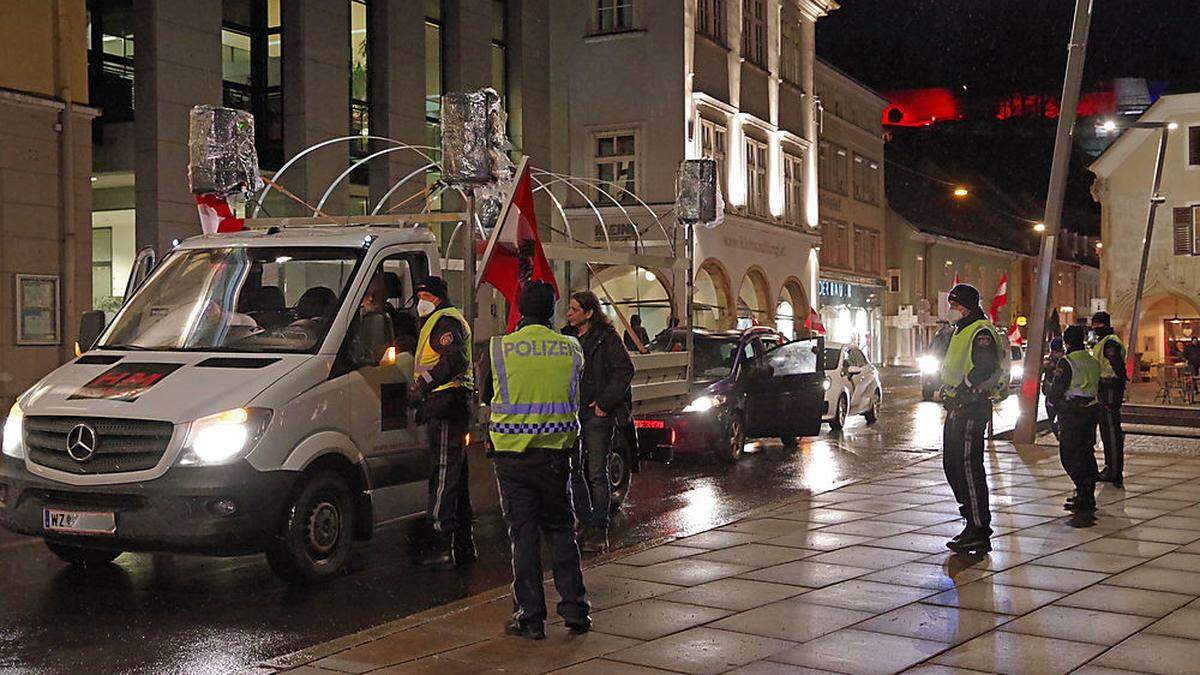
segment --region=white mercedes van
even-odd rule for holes
[[[327,579],[346,564],[352,539],[368,539],[376,526],[424,511],[428,468],[423,429],[417,426],[407,400],[417,322],[405,305],[419,279],[438,272],[440,259],[434,236],[425,228],[332,226],[262,230],[196,237],[178,244],[158,265],[84,354],[52,372],[19,397],[5,419],[0,467],[0,524],[16,532],[42,537],[54,554],[75,565],[105,564],[124,551],[159,551],[230,555],[264,552],[274,572],[299,584]]]

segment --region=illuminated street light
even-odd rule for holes
[[[1045,224],[1042,222],[1036,222],[1033,227],[1034,231],[1040,233],[1044,232],[1046,228]]]
[[[1172,122],[1167,125],[1168,130],[1177,130],[1179,127],[1178,123],[1174,122]]]
[[[953,194],[956,198],[963,198],[969,195],[969,191],[966,187],[960,186],[954,189]]]

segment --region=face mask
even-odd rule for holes
[[[964,318],[964,314],[961,310],[953,309],[949,309],[945,315],[947,320],[951,323],[956,323],[960,321]]]
[[[422,298],[417,304],[417,312],[420,317],[425,317],[433,313],[436,307],[433,303]]]

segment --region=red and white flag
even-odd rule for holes
[[[244,229],[244,219],[236,218],[225,196],[213,193],[205,194],[194,195],[203,233],[210,234],[240,231]]]
[[[953,281],[953,285],[958,285],[961,283],[959,274],[956,271],[954,277]]]
[[[989,309],[989,314],[993,324],[998,324],[999,318],[999,309],[1007,304],[1007,276],[1006,273],[1001,276],[996,292]]]
[[[547,259],[538,234],[532,187],[532,179],[528,159],[524,157],[518,169],[517,180],[508,202],[503,208],[495,230],[487,242],[479,242],[484,248],[477,285],[488,283],[498,290],[509,302],[508,331],[514,330],[520,318],[517,300],[521,286],[529,281],[538,280],[548,283],[558,292],[553,270]]]

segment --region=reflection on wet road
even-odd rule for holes
[[[69,569],[35,540],[0,533],[0,668],[34,672],[222,673],[509,583],[508,544],[501,526],[490,467],[483,458],[473,463],[472,491],[477,500],[480,563],[452,572],[428,572],[409,563],[406,525],[385,529],[371,543],[356,546],[352,573],[320,588],[294,589],[275,579],[261,557],[228,558],[127,554],[105,569],[82,572]],[[893,391],[878,423],[869,426],[860,418],[852,419],[841,434],[824,433],[789,450],[775,441],[761,442],[735,466],[726,466],[702,457],[682,457],[670,465],[647,464],[634,480],[625,511],[614,522],[613,544],[620,547],[697,532],[729,521],[748,510],[919,460],[941,447],[941,406],[920,401],[917,389],[905,385]],[[1015,399],[997,414],[997,431],[1013,425]]]

